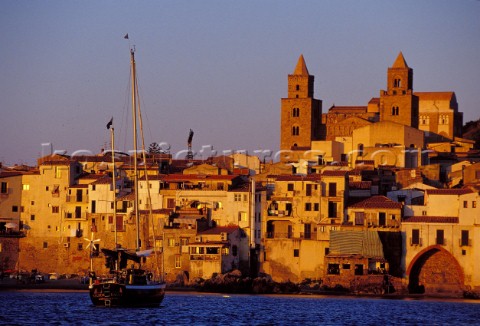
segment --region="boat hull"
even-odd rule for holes
[[[158,283],[142,285],[133,285],[110,282],[102,282],[89,285],[89,290],[91,301],[95,306],[110,307],[158,307],[161,303],[165,295],[165,283]]]

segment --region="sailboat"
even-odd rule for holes
[[[129,251],[122,248],[117,242],[116,203],[115,159],[114,150],[114,127],[111,128],[112,156],[112,171],[114,206],[115,244],[115,249],[101,249],[106,259],[106,264],[109,268],[111,277],[102,279],[96,277],[91,263],[91,273],[89,288],[90,297],[92,302],[95,306],[118,307],[158,307],[164,299],[166,284],[163,280],[156,280],[153,274],[148,271],[141,268],[141,263],[143,259],[151,254],[153,250],[146,250],[140,251],[140,229],[138,203],[138,176],[137,153],[137,129],[136,125],[137,109],[137,89],[134,48],[130,50],[131,67],[133,132],[134,144],[134,179],[135,201],[134,205],[136,222],[136,246],[135,251]],[[91,245],[90,250],[93,250],[94,242],[92,233]],[[111,120],[107,126],[110,130]],[[129,263],[133,264],[128,267]]]

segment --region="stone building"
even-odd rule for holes
[[[322,102],[314,97],[314,76],[309,74],[303,55],[300,55],[294,73],[288,76],[288,97],[281,100],[280,150],[284,152],[281,156],[282,161],[298,161],[302,156],[304,152],[310,149],[311,145],[311,141],[320,140],[321,124]]]

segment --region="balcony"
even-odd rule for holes
[[[459,239],[459,246],[461,247],[468,246],[472,246],[472,239]]]
[[[291,217],[292,215],[292,211],[290,210],[270,210],[269,208],[268,212],[268,216],[286,217]]]
[[[435,240],[435,244],[438,245],[446,246],[447,244],[447,242],[445,238],[436,238]]]
[[[210,261],[219,261],[220,259],[220,255],[216,254],[217,255],[201,254],[191,254],[190,256],[190,260],[197,261],[201,260]]]
[[[21,238],[25,237],[25,233],[21,231],[3,230],[1,231],[0,232],[0,238]]]
[[[271,239],[291,239],[316,240],[317,238],[317,233],[315,232],[306,233],[302,232],[296,235],[294,233],[276,232],[267,232],[266,234],[266,238]]]
[[[417,246],[421,247],[422,245],[422,238],[415,239],[411,238],[410,239],[410,246]]]
[[[66,202],[73,203],[88,203],[88,196],[81,196],[79,197],[75,195],[67,195],[66,198]]]

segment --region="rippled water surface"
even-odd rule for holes
[[[93,307],[86,292],[14,292],[0,292],[0,325],[162,325],[166,324],[173,325],[292,325],[296,324],[313,325],[480,325],[480,301],[460,300],[456,301],[438,300],[408,300],[313,296],[270,296],[176,293],[168,292],[160,308],[129,309]]]

